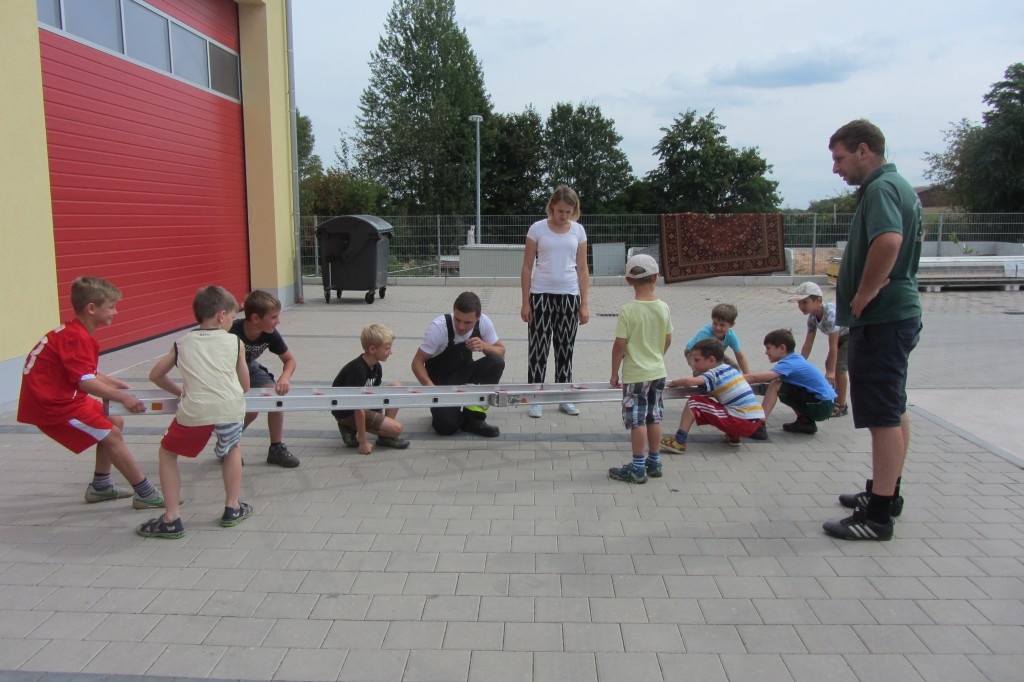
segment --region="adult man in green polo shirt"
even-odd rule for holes
[[[848,361],[855,428],[869,428],[872,445],[872,477],[865,492],[840,496],[841,504],[856,509],[850,518],[824,523],[824,531],[832,537],[853,540],[889,540],[893,533],[893,517],[903,510],[898,488],[910,438],[910,424],[906,409],[906,384],[909,354],[917,344],[921,328],[921,306],[916,275],[920,258],[923,233],[920,200],[910,185],[885,158],[885,137],[879,128],[863,118],[840,127],[829,140],[834,172],[850,185],[858,187],[858,204],[851,224],[849,240],[842,259],[837,286],[837,323],[850,328]]]

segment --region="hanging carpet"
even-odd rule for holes
[[[722,276],[763,274],[785,270],[783,214],[753,213],[729,214],[680,213],[660,215],[660,240],[664,278],[666,283]]]

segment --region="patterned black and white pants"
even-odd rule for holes
[[[572,379],[572,363],[574,346],[579,323],[581,300],[579,295],[560,294],[530,293],[530,300],[532,311],[532,319],[528,328],[528,383],[544,383],[549,351],[554,345],[555,365],[554,383],[570,383]]]

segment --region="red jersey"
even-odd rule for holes
[[[64,423],[76,416],[82,408],[84,401],[95,399],[79,388],[80,381],[95,378],[98,371],[99,345],[80,321],[74,319],[49,332],[37,345],[28,356],[24,365],[17,418],[19,422],[36,425],[48,425]]]

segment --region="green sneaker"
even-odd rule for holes
[[[161,492],[158,488],[154,488],[154,491],[149,495],[143,498],[136,493],[133,498],[133,508],[139,510],[153,508],[160,508],[164,507],[164,500]]]
[[[645,462],[645,466],[646,472],[649,477],[656,478],[662,477],[662,462],[653,462],[648,458]]]
[[[133,495],[132,489],[124,489],[112,484],[109,488],[101,491],[94,488],[91,482],[87,488],[84,498],[86,503],[95,503],[126,498]]]
[[[359,446],[356,430],[339,423],[338,426],[344,445],[350,448],[354,448]]]

